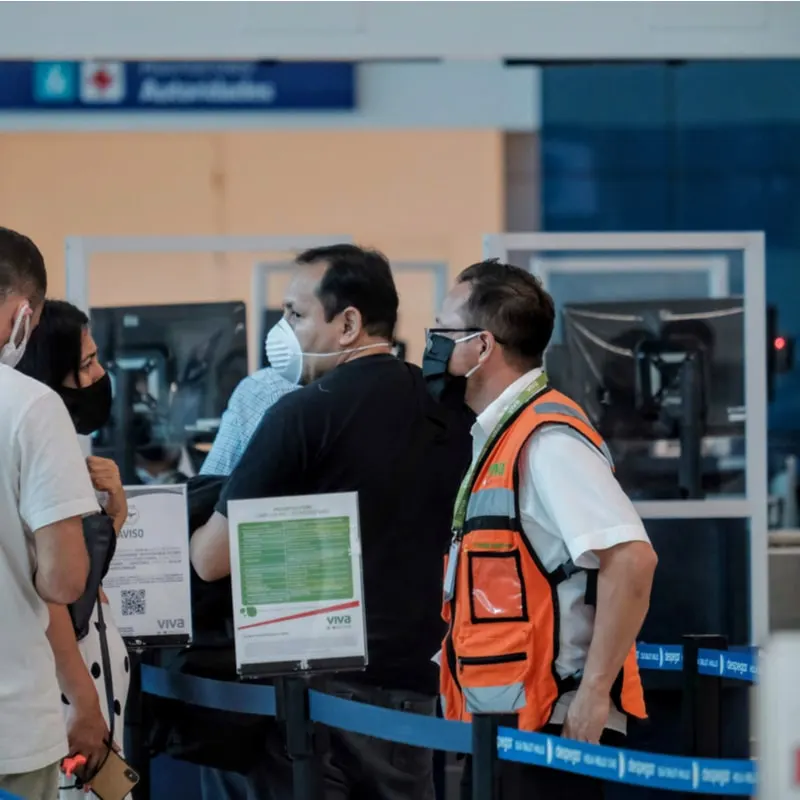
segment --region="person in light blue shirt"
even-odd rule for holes
[[[266,412],[283,396],[300,387],[285,379],[270,366],[244,378],[235,389],[230,398],[212,447],[200,470],[201,475],[229,476],[240,460]],[[249,791],[246,778],[239,774],[205,766],[200,766],[201,795],[204,800],[248,800],[254,797]]]
[[[200,470],[200,475],[229,475],[238,463],[253,435],[267,410],[283,396],[300,387],[288,381],[270,367],[266,367],[241,380],[231,396],[212,447]]]

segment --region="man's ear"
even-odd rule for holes
[[[363,329],[363,324],[361,314],[359,310],[353,307],[348,307],[342,313],[343,326],[340,341],[343,346],[347,347],[353,344],[359,337]]]
[[[479,338],[481,345],[480,355],[479,357],[482,362],[489,357],[496,346],[496,342],[493,335],[490,332],[486,331],[480,334]]]

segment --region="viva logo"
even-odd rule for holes
[[[185,623],[183,618],[175,618],[173,619],[159,619],[157,622],[159,629],[163,631],[174,630],[185,630]]]
[[[325,618],[329,628],[336,628],[349,627],[352,623],[352,617],[349,615],[330,615]]]

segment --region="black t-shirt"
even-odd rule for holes
[[[369,666],[362,678],[373,685],[435,693],[438,669],[429,661],[440,646],[443,632],[441,617],[443,558],[449,543],[453,507],[459,484],[471,460],[468,414],[449,411],[429,398],[420,369],[386,354],[363,357],[341,365],[311,385],[283,397],[266,414],[220,498],[216,510],[225,515],[228,500],[358,491],[368,638]]]

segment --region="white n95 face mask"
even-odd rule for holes
[[[391,349],[392,345],[388,342],[371,344],[339,351],[324,353],[307,353],[302,351],[302,347],[287,319],[282,319],[271,328],[267,336],[265,345],[266,353],[271,367],[290,383],[298,384],[302,376],[303,358],[337,357],[345,354],[379,348]]]
[[[30,308],[26,302],[19,309],[12,331],[10,339],[0,350],[0,364],[15,368],[23,357],[26,349],[30,334]],[[18,344],[16,341],[24,327],[24,332],[22,338]]]
[[[265,346],[267,358],[271,367],[285,379],[293,384],[298,384],[302,375],[303,355],[301,345],[289,323],[284,318],[274,325],[268,333]]]

